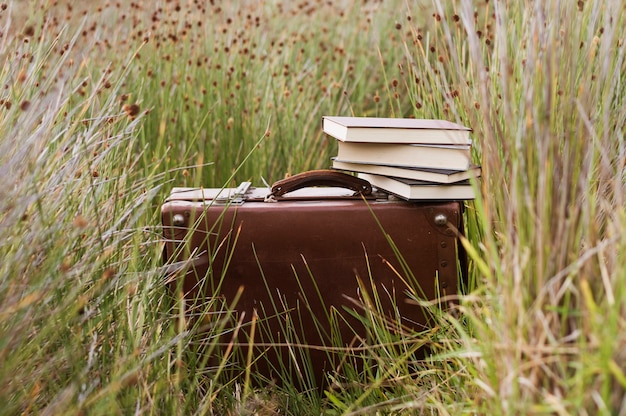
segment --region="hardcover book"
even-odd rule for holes
[[[363,173],[358,173],[359,177],[368,181],[375,187],[386,191],[408,200],[467,200],[475,198],[474,190],[469,181],[465,181],[453,184],[439,184],[430,182],[418,181],[401,178],[396,178],[378,175]]]
[[[428,145],[385,143],[358,143],[338,141],[338,148],[337,159],[346,162],[422,168],[430,168],[456,170],[466,170],[470,167],[471,145]]]
[[[471,145],[470,133],[472,129],[446,120],[427,119],[394,118],[360,117],[323,116],[323,132],[341,141],[348,142],[371,142],[430,144],[448,144]]]
[[[458,170],[440,169],[424,168],[402,167],[386,165],[355,163],[344,161],[333,157],[332,162],[332,168],[340,170],[366,173],[396,177],[430,182],[443,183],[453,183],[481,176],[481,168],[476,165],[472,165],[466,170]]]

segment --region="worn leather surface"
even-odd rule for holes
[[[340,333],[343,346],[358,346],[369,334],[352,314],[366,314],[361,306],[366,288],[369,299],[376,290],[379,306],[389,321],[418,331],[428,329],[428,319],[407,293],[431,300],[455,294],[458,290],[457,245],[456,229],[460,227],[462,203],[458,202],[436,202],[412,203],[396,200],[334,199],[302,200],[281,200],[277,202],[248,201],[238,205],[225,205],[173,198],[162,207],[167,257],[171,263],[195,256],[194,266],[173,275],[172,288],[183,279],[182,286],[187,299],[200,299],[204,305],[213,298],[213,315],[203,317],[211,325],[221,325],[227,319],[234,328],[239,321],[243,326],[234,340],[232,331],[225,333],[221,341],[224,345],[233,342],[242,344],[242,353],[229,358],[234,365],[245,367],[252,317],[256,314],[254,334],[255,358],[254,371],[271,379],[278,379],[278,368],[285,366],[287,373],[306,384],[301,354],[310,354],[313,366],[312,373],[319,384],[324,374],[341,366],[346,353],[323,351],[330,344],[331,332]],[[227,317],[218,305],[230,305],[236,300],[235,315]],[[286,344],[307,344],[315,347],[302,349],[292,348]],[[328,320],[332,314],[339,323],[332,329]]]

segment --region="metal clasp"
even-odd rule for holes
[[[226,196],[219,196],[215,199],[214,203],[225,204],[235,204],[240,205],[245,202],[245,195],[249,190],[251,186],[251,182],[242,182],[241,184]]]
[[[442,213],[438,213],[440,214],[435,215],[434,219],[434,223],[438,226],[443,226],[447,225],[448,221],[448,219],[446,215]]]

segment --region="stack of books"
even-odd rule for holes
[[[359,173],[358,176],[369,181],[375,187],[408,200],[457,200],[474,199],[475,195],[469,179],[481,176],[481,167],[471,164],[471,147],[470,128],[444,120],[323,116],[323,132],[338,140],[338,153],[332,162],[332,168]]]

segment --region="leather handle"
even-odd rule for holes
[[[289,192],[308,187],[317,186],[321,186],[340,187],[350,189],[359,194],[366,195],[371,194],[372,190],[371,184],[365,180],[343,172],[332,170],[311,170],[278,181],[273,184],[271,188],[270,197],[279,197]]]

